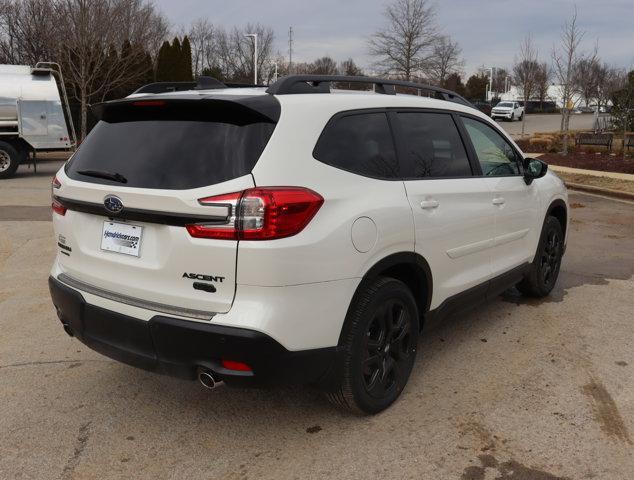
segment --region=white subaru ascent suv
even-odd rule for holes
[[[366,77],[295,75],[280,79],[268,88],[229,88],[208,78],[193,84],[150,84],[127,98],[97,105],[99,123],[53,180],[53,219],[58,252],[49,280],[52,299],[65,332],[106,356],[149,370],[199,380],[205,385],[286,382],[313,384],[325,390],[333,401],[357,412],[377,413],[394,402],[405,387],[415,360],[419,335],[426,320],[454,315],[515,285],[526,295],[547,296],[556,282],[567,237],[568,214],[567,193],[562,181],[539,160],[524,158],[519,148],[495,123],[453,92],[412,83]],[[355,92],[330,89],[341,83],[361,83],[374,91]],[[417,90],[427,95],[402,94]]]

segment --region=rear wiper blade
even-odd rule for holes
[[[120,183],[127,183],[127,179],[122,175],[118,173],[113,173],[105,171],[93,170],[81,170],[76,172],[82,175],[88,176],[110,180]]]

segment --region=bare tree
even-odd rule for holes
[[[625,70],[620,68],[614,67],[604,63],[600,71],[601,73],[598,79],[597,86],[597,104],[598,108],[605,106],[612,100],[614,93],[621,89],[627,82],[627,74]]]
[[[537,50],[533,43],[531,36],[529,35],[521,42],[519,56],[513,68],[513,79],[521,94],[524,101],[524,113],[522,116],[522,128],[521,135],[524,136],[525,132],[526,109],[529,101],[536,92],[538,71],[539,71],[538,54]]]
[[[602,71],[603,67],[595,55],[589,57],[580,59],[573,67],[573,79],[574,89],[580,94],[584,101],[586,107],[589,106],[590,102],[597,99],[600,78],[606,73]]]
[[[349,58],[341,63],[339,69],[342,74],[348,76],[359,76],[363,75],[362,69],[358,66],[356,64],[352,58]]]
[[[548,95],[548,91],[550,83],[552,76],[552,71],[549,65],[545,62],[539,64],[536,74],[536,95],[540,102],[540,110],[543,111],[543,103],[546,99]]]
[[[619,89],[613,93],[613,102],[612,115],[615,121],[615,127],[622,129],[623,139],[623,160],[625,161],[626,154],[625,141],[628,130],[634,129],[634,69],[627,74],[621,77],[621,84]]]
[[[54,35],[55,23],[53,13],[53,6],[49,0],[3,0],[0,4],[0,63],[33,65],[39,61],[48,61],[52,59],[52,51],[56,43]]]
[[[376,66],[388,74],[396,75],[410,81],[413,77],[421,77],[424,70],[432,56],[434,46],[438,37],[434,7],[429,0],[395,0],[390,5],[386,6],[384,13],[387,23],[385,27],[372,35],[368,42],[370,53],[377,58]]]
[[[194,75],[199,76],[206,70],[212,70],[217,64],[217,60],[218,52],[216,42],[217,31],[213,24],[206,19],[201,18],[193,22],[186,34],[190,40],[192,52],[192,65]]]
[[[561,111],[562,115],[561,128],[563,133],[562,146],[562,153],[567,156],[568,152],[569,128],[571,110],[573,106],[575,91],[574,78],[575,68],[581,59],[581,55],[579,51],[580,44],[584,34],[580,29],[577,23],[577,10],[575,6],[573,14],[570,20],[563,25],[561,35],[561,42],[559,48],[553,48],[552,56],[554,68],[554,73],[560,86],[563,105]]]
[[[362,76],[365,74],[360,67],[356,64],[352,58],[348,58],[348,59],[340,63],[338,70],[340,74],[348,76]],[[351,90],[367,90],[371,89],[371,84],[352,83],[340,82],[336,84],[336,88],[340,89]]]
[[[228,33],[219,32],[217,45],[219,49],[220,64],[225,75],[230,80],[246,82],[252,82],[253,74],[254,43],[252,39],[244,35],[254,33],[258,35],[258,71],[263,73],[268,77],[257,79],[268,82],[272,76],[273,50],[274,34],[272,29],[258,24],[248,24],[241,28],[235,27]]]
[[[444,86],[448,76],[453,73],[460,74],[464,66],[464,61],[461,57],[462,51],[458,43],[451,40],[450,36],[444,35],[439,37],[433,48],[427,71],[427,76],[430,83],[441,86]]]
[[[320,75],[335,75],[338,73],[337,64],[335,60],[328,56],[325,56],[313,61],[310,73]]]
[[[131,81],[133,76],[145,74],[135,67],[145,60],[147,52],[144,46],[156,44],[167,32],[166,23],[151,4],[147,4],[139,0],[56,0],[55,7],[56,34],[59,38],[57,57],[61,63],[75,97],[80,105],[80,139],[84,138],[87,132],[87,107],[92,100],[103,100],[108,93]],[[121,55],[118,50],[127,40],[133,46],[126,55]]]

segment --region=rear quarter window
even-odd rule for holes
[[[400,177],[399,166],[395,150],[393,138],[386,114],[382,112],[348,114],[334,118],[327,124],[316,145],[313,152],[314,158],[331,166],[364,176],[383,179],[392,179]]]

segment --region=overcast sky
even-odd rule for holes
[[[479,65],[511,67],[522,39],[531,33],[543,61],[549,61],[553,44],[557,42],[562,23],[569,18],[576,3],[578,9],[580,26],[586,33],[582,47],[590,50],[598,40],[600,57],[605,61],[623,67],[634,68],[634,0],[511,0],[436,0],[438,23],[441,29],[461,45],[466,63],[466,73],[471,74]],[[386,0],[266,0],[154,0],[155,4],[166,14],[176,31],[200,17],[226,27],[258,22],[273,28],[276,38],[276,48],[282,55],[288,56],[288,29],[291,24],[294,30],[293,61],[311,61],[320,56],[329,55],[339,61],[352,57],[359,65],[370,67],[373,59],[367,54],[366,38],[385,23],[382,14]]]

